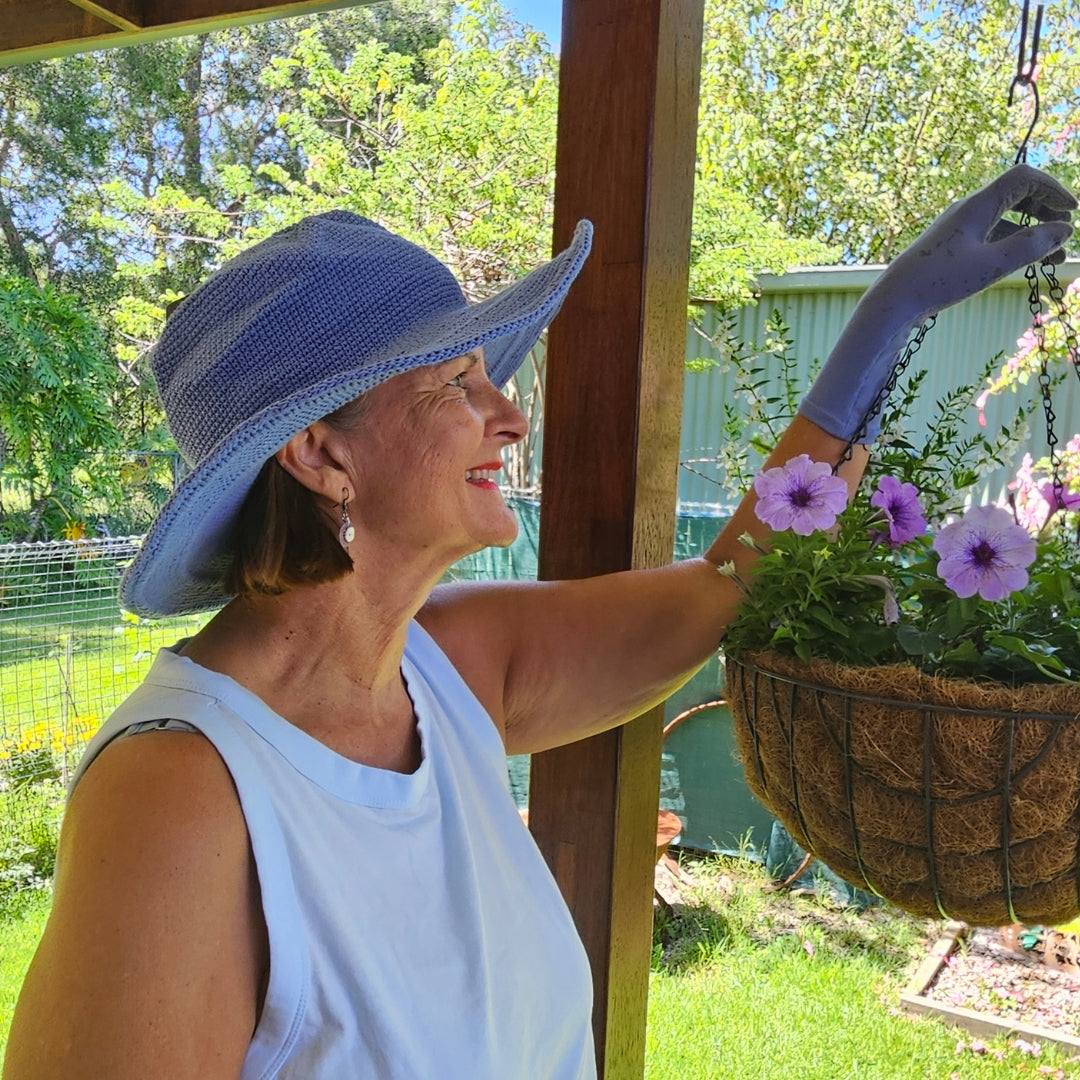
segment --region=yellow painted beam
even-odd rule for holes
[[[143,25],[135,29],[119,29],[116,23],[126,9],[136,5],[110,4],[112,24],[87,9],[105,7],[80,0],[79,6],[64,0],[0,0],[0,68],[104,48],[124,47],[187,34],[201,34],[236,26],[369,4],[376,0],[303,0],[299,2],[269,4],[258,0],[192,0],[182,3],[155,2],[142,4]]]
[[[141,4],[134,0],[113,0],[108,4],[97,3],[92,0],[70,0],[71,4],[87,12],[121,31],[137,31],[143,27]]]

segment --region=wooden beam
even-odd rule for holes
[[[564,0],[555,207],[555,247],[565,244],[577,219],[588,216],[597,227],[593,252],[549,333],[540,543],[540,577],[571,578],[667,563],[673,552],[703,0]],[[662,715],[659,708],[620,729],[533,758],[530,793],[530,826],[568,901],[592,962],[595,991],[594,1026],[600,1075],[608,1080],[629,1080],[643,1073]]]
[[[146,16],[146,25],[171,26],[225,22],[229,25],[257,20],[262,21],[275,18],[286,17],[339,7],[358,6],[354,3],[314,3],[309,0],[287,0],[270,4],[264,0],[142,0]]]
[[[230,27],[369,4],[378,0],[304,0],[270,4],[262,0],[189,0],[175,3],[170,0],[145,0],[143,4],[121,0],[104,4],[64,0],[0,0],[0,68],[98,49],[136,45],[185,34],[208,33]],[[119,29],[120,22],[131,21],[124,13],[139,13],[142,23],[134,29]],[[111,14],[111,23],[91,11]]]
[[[137,31],[144,25],[143,20],[142,6],[139,0],[112,0],[107,4],[96,3],[92,0],[69,0],[72,4],[120,30],[129,31]]]
[[[107,23],[86,11],[74,6],[66,0],[42,0],[30,5],[21,0],[0,0],[0,66],[6,66],[2,57],[9,54],[15,55],[40,46],[94,36],[105,36],[115,33],[115,29]]]

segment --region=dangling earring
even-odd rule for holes
[[[343,497],[341,505],[341,524],[338,535],[339,542],[346,550],[355,537],[355,529],[348,513],[349,491],[346,487],[343,491]]]

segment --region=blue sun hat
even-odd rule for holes
[[[120,599],[127,611],[149,617],[214,610],[231,599],[222,582],[232,560],[234,529],[240,507],[264,463],[294,435],[395,374],[454,358],[483,345],[489,377],[500,388],[509,380],[558,309],[590,250],[591,223],[579,222],[570,245],[550,261],[482,303],[469,304],[452,272],[432,255],[368,219],[342,210],[312,216],[284,229],[227,262],[177,306],[149,358],[173,437],[191,469],[158,515],[121,584]]]

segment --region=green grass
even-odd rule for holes
[[[83,742],[112,710],[143,680],[157,649],[197,630],[206,620],[204,616],[151,623],[125,622],[117,611],[107,624],[68,624],[67,638],[58,624],[48,624],[34,642],[35,655],[0,666],[0,736],[11,737],[43,723],[53,732],[66,724],[79,728]],[[44,637],[45,629],[54,637]]]
[[[861,914],[835,910],[814,900],[762,894],[765,874],[746,863],[723,862],[692,867],[701,884],[692,903],[675,919],[657,919],[647,1033],[646,1080],[1001,1080],[1015,1077],[1048,1080],[1080,1079],[1080,1068],[1048,1044],[1036,1058],[1011,1047],[1009,1038],[985,1039],[986,1053],[973,1052],[969,1035],[929,1017],[910,1017],[897,1009],[898,995],[935,934],[938,925],[879,908]],[[48,915],[49,895],[38,892],[29,895],[19,911],[0,918],[0,1057],[19,989]]]
[[[34,893],[28,898],[20,913],[0,918],[0,1061],[5,1050],[12,1016],[22,982],[44,928],[50,905],[50,897],[44,893]]]
[[[761,893],[768,877],[747,863],[712,863],[694,867],[701,876],[693,900],[679,916],[658,919],[650,986],[646,1080],[789,1080],[975,1080],[994,1077],[1078,1078],[1080,1067],[1048,1043],[1037,1057],[1012,1047],[1012,1038],[984,1039],[986,1052],[972,1051],[970,1035],[930,1017],[913,1017],[898,1010],[899,997],[939,926],[879,907],[861,914],[833,909],[812,899]]]

